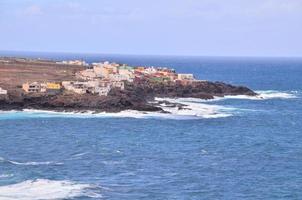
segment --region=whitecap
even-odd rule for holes
[[[15,175],[13,174],[0,174],[0,179],[13,177]]]
[[[215,97],[214,100],[235,99],[239,99],[252,100],[260,100],[279,99],[291,99],[298,98],[298,92],[296,91],[286,91],[268,90],[257,90],[259,91],[254,91],[259,95],[254,96],[242,95],[227,95],[223,97]]]
[[[201,154],[208,154],[208,151],[204,150],[203,148],[201,151]]]
[[[31,161],[25,162],[21,162],[10,160],[5,159],[2,157],[0,157],[0,161],[3,162],[7,162],[14,165],[18,165],[31,166],[46,165],[63,165],[63,163],[59,162],[50,161],[38,162]]]
[[[123,161],[102,161],[103,164],[108,165],[118,165],[123,163]]]
[[[66,180],[61,181],[44,179],[39,179],[35,180],[29,180],[14,184],[2,186],[0,186],[0,200],[16,200],[14,199],[22,200],[45,200],[64,199],[80,197],[101,198],[102,196],[95,190],[99,189],[95,186],[88,184],[83,184],[70,181]]]
[[[88,154],[88,152],[84,152],[82,153],[78,153],[71,156],[73,158],[82,157],[84,155]]]
[[[291,99],[298,98],[299,96],[299,92],[297,91],[287,91],[267,90],[256,90],[258,91],[254,91],[259,95],[252,96],[246,95],[227,95],[223,97],[214,96],[214,99],[210,99],[190,98],[176,98],[180,101],[185,102],[202,103],[220,101],[229,99],[256,100],[260,100],[279,99]]]
[[[74,154],[69,158],[65,160],[71,161],[69,160],[76,160],[80,159],[85,155],[90,154],[87,152],[82,152],[84,153],[78,153]]]
[[[268,91],[256,91],[256,93],[258,93],[260,98],[265,99],[273,99],[277,98],[282,99],[289,99],[298,98],[298,92],[296,91],[291,91],[287,92],[271,90],[266,90]]]
[[[6,161],[12,164],[17,165],[31,166],[46,165],[63,165],[63,163],[59,162],[45,161],[47,162],[19,162],[7,160],[9,161]]]

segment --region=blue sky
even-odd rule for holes
[[[18,0],[0,0],[0,50],[63,52],[111,53],[126,54],[173,55],[227,56],[302,56],[302,0],[148,0]]]

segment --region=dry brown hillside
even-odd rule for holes
[[[74,80],[75,78],[74,73],[84,68],[80,66],[67,65],[57,64],[55,62],[20,59],[15,59],[9,58],[6,59],[0,58],[0,87],[9,90],[15,89],[19,86],[20,87],[23,83],[27,82],[40,81],[42,82],[47,81],[53,81]]]

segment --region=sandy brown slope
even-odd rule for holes
[[[52,81],[75,80],[75,72],[83,69],[83,67],[77,66],[67,65],[63,65],[57,64],[53,62],[38,62],[23,60],[25,61],[18,61],[11,59],[4,61],[0,59],[0,87],[10,90],[15,89],[19,87],[26,82],[41,81],[41,82],[46,81]]]

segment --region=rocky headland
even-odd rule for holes
[[[222,97],[226,95],[244,95],[255,96],[257,94],[248,88],[241,86],[235,86],[219,82],[212,82],[207,81],[203,82],[199,82],[193,85],[188,85],[186,86],[174,84],[131,84],[127,84],[124,90],[115,89],[111,90],[108,96],[101,96],[90,94],[81,95],[67,92],[62,92],[59,94],[52,95],[48,94],[25,94],[17,91],[11,92],[7,95],[0,96],[0,110],[17,110],[30,109],[49,110],[71,112],[83,112],[88,110],[98,112],[117,112],[128,109],[142,111],[163,111],[155,102],[151,103],[155,97],[166,97],[173,98],[182,97],[186,98],[188,97],[204,99],[212,99],[215,97]]]
[[[84,112],[88,110],[96,112],[117,112],[125,110],[152,111],[165,112],[158,105],[163,102],[154,102],[155,97],[161,97],[176,98],[180,97],[185,98],[189,97],[203,99],[212,99],[217,96],[222,97],[226,95],[246,95],[253,96],[257,95],[253,90],[243,86],[235,86],[221,82],[199,81],[193,82],[189,84],[181,84],[174,82],[152,82],[148,81],[140,82],[126,82],[123,90],[116,88],[111,89],[107,96],[103,96],[92,94],[76,94],[62,89],[60,92],[55,94],[41,93],[24,93],[21,88],[20,83],[29,80],[35,81],[42,78],[47,80],[51,80],[55,79],[55,81],[62,80],[67,77],[70,80],[75,78],[71,75],[82,67],[75,66],[58,66],[48,62],[44,63],[31,63],[25,60],[26,65],[20,61],[9,63],[0,63],[0,87],[5,87],[9,89],[7,95],[0,95],[0,110],[18,110],[29,109],[48,110],[70,112]],[[42,76],[39,71],[43,70]],[[58,71],[58,77],[55,70]],[[22,79],[26,76],[26,80]]]

